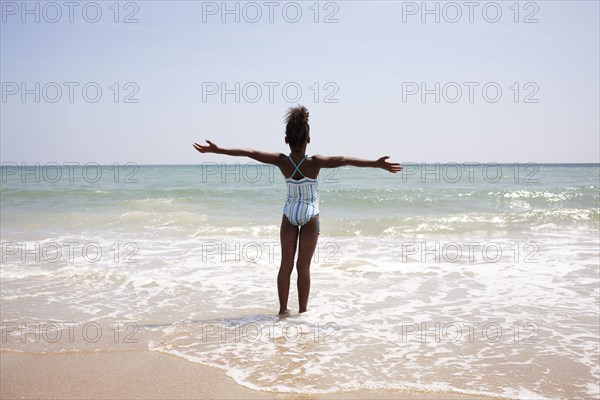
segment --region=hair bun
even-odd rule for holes
[[[306,107],[302,106],[296,106],[298,107],[293,107],[289,109],[288,114],[288,121],[295,124],[303,124],[308,123],[309,113],[309,112]]]

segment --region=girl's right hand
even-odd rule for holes
[[[198,152],[203,153],[216,153],[219,149],[217,145],[212,142],[208,140],[205,141],[209,144],[207,145],[201,145],[197,143],[194,143],[193,146]]]
[[[398,163],[390,163],[386,161],[391,157],[387,156],[386,156],[379,158],[376,163],[378,167],[386,170],[390,172],[394,173],[398,172],[402,170],[402,166]]]

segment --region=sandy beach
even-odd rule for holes
[[[338,392],[319,395],[303,395],[253,391],[238,385],[221,370],[193,363],[167,355],[150,351],[137,350],[131,351],[80,353],[44,354],[17,353],[4,351],[0,353],[0,398],[5,399],[20,399],[24,398],[47,399],[191,399],[322,399],[468,399],[483,398],[480,396],[469,396],[451,393],[435,393],[404,391],[366,391]]]

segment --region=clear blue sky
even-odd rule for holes
[[[483,2],[471,10],[460,0],[458,9],[445,2],[427,2],[429,9],[438,6],[440,21],[436,24],[434,14],[422,14],[422,2],[320,2],[275,2],[271,9],[261,0],[248,7],[244,2],[228,2],[228,9],[238,8],[239,22],[235,22],[235,13],[222,15],[222,2],[186,2],[141,1],[120,3],[116,24],[114,1],[80,2],[72,10],[74,22],[69,22],[69,9],[59,0],[60,12],[43,2],[27,2],[28,9],[39,8],[39,15],[23,13],[22,2],[1,1],[1,157],[3,162],[72,162],[176,164],[235,160],[196,153],[190,144],[208,138],[225,147],[249,147],[285,152],[283,114],[294,102],[295,86],[303,91],[298,102],[310,108],[312,136],[309,154],[345,154],[372,158],[388,154],[398,161],[565,162],[600,162],[599,91],[599,1],[554,1],[520,2],[516,8],[513,1]],[[223,83],[231,90],[240,82],[240,102],[236,104],[234,96],[206,95],[207,82]],[[96,103],[84,100],[82,89],[89,82],[88,99],[94,98],[96,85],[103,93]],[[433,92],[422,101],[420,93],[422,83]],[[436,82],[440,82],[440,103],[434,102]],[[288,22],[296,18],[296,3],[303,13],[297,23]],[[40,103],[35,103],[35,82],[39,83]],[[22,102],[22,86],[33,91]],[[502,90],[502,98],[492,103],[497,87]],[[458,86],[463,96],[452,104]],[[57,98],[56,85],[63,94],[55,103],[48,101]],[[281,87],[292,82],[285,98]],[[138,103],[123,102],[128,93]],[[261,88],[262,97],[255,102],[257,88]],[[123,23],[128,15],[139,22]],[[323,102],[326,94],[338,103]],[[69,102],[69,84],[73,91],[73,102]],[[103,14],[96,19],[96,3]],[[327,15],[337,23],[323,23]],[[269,98],[269,84],[273,89],[273,103]],[[473,102],[469,101],[469,84],[473,91]],[[487,101],[481,89],[487,84]],[[113,102],[117,86],[120,98]],[[320,99],[313,98],[318,86]],[[502,16],[496,18],[497,4]]]

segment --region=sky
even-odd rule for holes
[[[223,156],[196,153],[191,144],[209,139],[223,147],[239,147],[286,153],[283,116],[289,107],[302,104],[310,110],[311,140],[307,154],[348,155],[373,159],[387,154],[399,162],[600,162],[599,1],[397,2],[357,1],[273,1],[239,2],[163,1],[29,2],[1,0],[0,71],[2,86],[0,117],[0,156],[2,163],[91,163],[186,164],[241,161]]]

